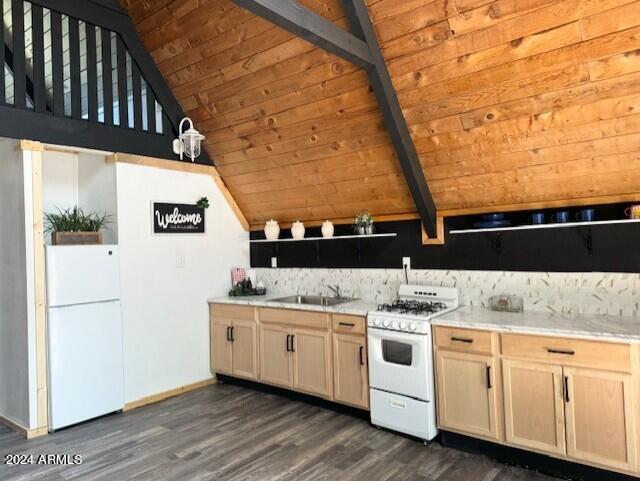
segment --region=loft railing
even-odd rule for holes
[[[2,6],[3,40],[0,56],[0,135],[42,141],[173,158],[170,145],[182,112],[157,70],[150,72],[156,86],[155,90],[125,42],[137,41],[136,52],[148,70],[156,68],[141,45],[126,14],[95,0],[51,0],[0,0]],[[170,119],[158,99],[157,86],[163,89],[163,97],[170,100],[173,114]],[[86,12],[90,19],[106,19],[102,26],[81,17]],[[111,26],[129,30],[121,33]],[[9,109],[14,109],[12,118],[8,118]]]

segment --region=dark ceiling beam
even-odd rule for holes
[[[73,146],[105,151],[127,153],[169,159],[175,158],[171,148],[172,135],[142,132],[127,128],[90,122],[86,120],[55,116],[48,113],[40,113],[29,110],[15,108],[11,106],[0,105],[0,137],[35,140],[45,143],[60,145]]]
[[[373,62],[369,48],[363,40],[343,30],[321,16],[301,5],[296,0],[231,0],[237,5],[300,37],[317,46],[366,69],[373,68]]]
[[[405,178],[425,230],[430,238],[437,238],[436,208],[408,127],[403,114],[367,10],[363,0],[341,0],[352,32],[347,33],[323,17],[315,13],[293,0],[231,0],[236,4],[302,38],[367,70],[368,76],[383,116],[384,123],[389,133]]]
[[[383,56],[371,21],[364,0],[342,0],[342,4],[352,32],[358,37],[367,43],[375,66],[368,70],[368,76],[382,112],[384,123],[389,133],[406,180],[426,232],[431,239],[437,237],[436,218],[436,208],[429,188],[414,144]]]
[[[179,124],[185,115],[183,110],[166,83],[156,64],[140,40],[132,20],[124,10],[117,5],[117,0],[92,0],[88,1],[68,0],[31,0],[31,2],[41,6],[115,32],[119,35],[134,61],[135,61],[170,122],[174,135],[177,135]],[[204,149],[196,162],[208,165],[214,165],[212,160]]]

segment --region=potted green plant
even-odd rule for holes
[[[205,209],[209,208],[210,204],[208,198],[206,197],[202,197],[197,201],[196,206],[201,209]]]
[[[44,217],[47,233],[51,233],[52,245],[98,244],[102,243],[102,235],[100,231],[111,221],[111,216],[105,213],[101,215],[95,212],[85,213],[78,205],[64,210],[57,208],[57,213],[45,213]]]
[[[359,235],[370,235],[376,232],[373,224],[374,218],[369,212],[365,211],[359,214],[356,218],[354,222],[354,228],[355,232]]]

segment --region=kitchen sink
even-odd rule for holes
[[[295,295],[269,300],[269,302],[276,302],[292,304],[305,305],[332,306],[350,302],[357,300],[355,298],[335,297],[307,295]]]

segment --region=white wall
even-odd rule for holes
[[[117,243],[116,192],[115,164],[105,162],[105,156],[101,154],[49,151],[44,151],[42,158],[43,184],[42,188],[43,204],[43,209],[45,213],[55,212],[59,209],[66,209],[79,205],[86,213],[95,212],[99,214],[106,213],[112,216],[112,222],[102,231],[104,243]],[[50,243],[50,235],[46,234],[45,243]]]
[[[25,225],[25,206],[22,153],[16,150],[17,142],[12,140],[0,139],[0,415],[24,427],[30,427],[29,410],[29,374],[27,268]]]
[[[48,213],[55,212],[59,209],[66,209],[78,204],[78,156],[73,153],[67,153],[52,151],[47,151],[42,154],[42,198],[43,212]]]
[[[118,231],[121,260],[121,281],[124,336],[125,396],[127,402],[210,378],[208,307],[206,301],[208,297],[225,294],[230,286],[230,267],[240,265],[249,266],[249,235],[242,228],[210,176],[172,171],[149,167],[120,163],[116,166]],[[194,203],[203,195],[209,198],[211,206],[206,212],[206,235],[152,235],[151,201]],[[178,267],[177,256],[184,256],[184,267]]]
[[[78,205],[86,212],[95,212],[101,215],[106,212],[110,216],[110,222],[102,232],[103,236],[103,243],[114,244],[118,243],[117,234],[117,206],[116,183],[116,165],[112,163],[107,163],[103,155],[80,153],[78,157]]]

